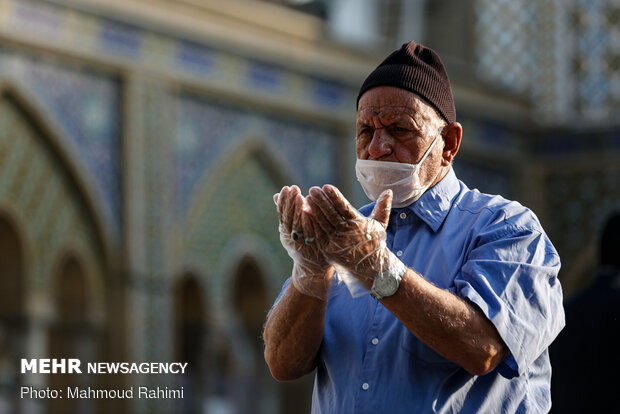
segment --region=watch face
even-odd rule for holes
[[[379,299],[393,295],[397,290],[400,284],[402,277],[406,271],[406,267],[402,262],[398,261],[394,267],[383,272],[375,277],[371,291],[372,295],[376,298]]]
[[[399,280],[394,277],[377,277],[374,282],[373,291],[380,297],[385,297],[390,296],[394,294],[398,288],[399,284]]]

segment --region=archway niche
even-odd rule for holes
[[[191,413],[200,412],[203,400],[208,388],[205,379],[205,370],[208,357],[205,346],[205,342],[207,330],[206,307],[205,301],[201,286],[196,276],[190,273],[186,273],[178,281],[174,290],[174,298],[175,356],[176,360],[188,363],[185,375],[181,379],[185,397],[180,403],[181,413]]]
[[[22,412],[20,401],[17,397],[18,393],[14,391],[21,386],[21,378],[18,374],[19,370],[18,356],[23,348],[23,344],[26,327],[26,319],[24,303],[25,291],[23,247],[16,228],[12,221],[0,214],[0,412],[7,412],[18,413]]]
[[[268,290],[263,276],[259,266],[253,258],[246,256],[240,262],[236,271],[233,283],[233,305],[235,310],[241,321],[245,335],[251,344],[253,351],[258,352],[262,355],[262,331],[265,317],[270,305],[268,302]]]
[[[249,361],[250,365],[237,374],[235,383],[236,395],[235,400],[238,412],[248,412],[265,413],[274,412],[274,409],[278,404],[273,381],[270,376],[263,357],[263,349],[262,332],[266,315],[270,307],[268,289],[260,267],[256,260],[250,256],[244,256],[240,260],[233,278],[232,289],[232,304],[242,331],[242,338],[238,338],[244,343],[243,349],[250,353],[245,359]]]
[[[53,303],[55,316],[49,327],[48,352],[50,358],[79,358],[84,365],[90,361],[96,360],[97,333],[89,317],[91,313],[87,273],[81,260],[72,254],[62,259],[53,278]],[[71,414],[94,410],[93,401],[63,398],[65,399],[49,399],[49,414]],[[65,374],[54,374],[49,377],[50,388],[61,389],[65,390],[69,387],[74,387],[90,385],[87,375]]]
[[[24,288],[23,265],[23,257],[22,246],[19,240],[16,229],[11,222],[0,215],[0,318],[3,324],[19,324],[23,322],[21,319],[24,311]]]

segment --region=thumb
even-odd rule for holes
[[[392,202],[393,194],[391,188],[381,193],[371,214],[369,217],[377,221],[386,229],[388,225]]]

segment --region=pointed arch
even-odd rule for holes
[[[179,244],[178,259],[185,266],[200,270],[205,279],[210,300],[209,307],[218,311],[221,320],[215,324],[214,328],[227,345],[226,352],[219,355],[228,361],[222,368],[222,392],[230,398],[241,412],[249,411],[266,412],[252,406],[256,401],[256,395],[275,395],[276,386],[267,381],[269,374],[262,360],[261,330],[268,309],[290,268],[290,260],[279,241],[277,213],[272,196],[285,185],[300,183],[300,179],[286,158],[272,142],[259,136],[249,136],[230,147],[202,176],[189,202],[183,225],[178,228],[181,233],[177,239]]]
[[[244,160],[253,159],[258,160],[268,173],[275,184],[281,186],[288,185],[301,182],[301,178],[294,169],[283,154],[272,141],[260,136],[249,136],[232,145],[219,157],[217,162],[205,171],[199,181],[198,189],[190,201],[187,217],[193,217],[196,212],[196,207],[200,208],[200,202],[211,195],[209,190],[214,188],[228,177],[234,169],[243,164]]]
[[[69,353],[71,349],[79,349],[92,360],[100,345],[101,326],[108,322],[111,305],[106,300],[111,291],[107,275],[114,275],[109,270],[113,259],[111,237],[105,224],[85,168],[80,164],[80,160],[54,123],[38,105],[36,99],[18,84],[0,80],[0,209],[22,228],[27,270],[24,278],[25,308],[24,336],[13,335],[23,346],[11,348],[11,358],[32,350],[24,345],[36,340],[43,351]],[[86,316],[76,321],[71,318],[76,315]],[[79,381],[88,381],[85,375]],[[64,275],[59,281],[58,273]]]
[[[278,288],[283,279],[277,272],[288,264],[287,256],[281,247],[277,230],[277,215],[272,196],[285,185],[298,182],[299,178],[284,156],[271,141],[261,137],[252,136],[231,147],[219,158],[219,162],[205,172],[198,188],[191,199],[185,217],[186,221],[178,238],[183,262],[208,267],[212,276],[208,283],[213,292],[223,293],[221,289],[226,280],[224,276],[231,268],[225,268],[230,262],[221,259],[230,257],[230,244],[243,238],[245,245],[254,245],[251,250],[260,250],[263,262],[270,263],[267,283],[270,289]]]
[[[106,267],[110,267],[117,262],[117,255],[112,247],[116,236],[111,233],[111,226],[106,226],[103,213],[99,207],[99,203],[97,197],[92,189],[95,188],[94,180],[88,178],[92,174],[78,161],[79,157],[74,150],[65,144],[69,140],[64,138],[53,120],[42,106],[38,104],[36,98],[15,80],[5,78],[0,80],[0,99],[7,99],[29,121],[29,125],[39,133],[52,153],[58,160],[58,166],[64,169],[67,176],[78,191],[88,211],[88,215],[92,219],[103,255],[103,262]]]

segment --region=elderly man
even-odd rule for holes
[[[356,173],[365,193],[374,203],[356,211],[334,186],[313,187],[305,198],[296,186],[286,187],[274,196],[279,214],[281,241],[294,261],[293,272],[271,310],[264,330],[265,358],[276,380],[293,380],[316,370],[312,413],[544,413],[550,409],[550,365],[547,348],[564,325],[561,287],[557,277],[561,261],[534,214],[518,203],[471,190],[457,178],[451,165],[461,143],[462,127],[456,120],[452,93],[447,74],[437,53],[412,41],[386,58],[365,80],[358,97],[356,149]]]

